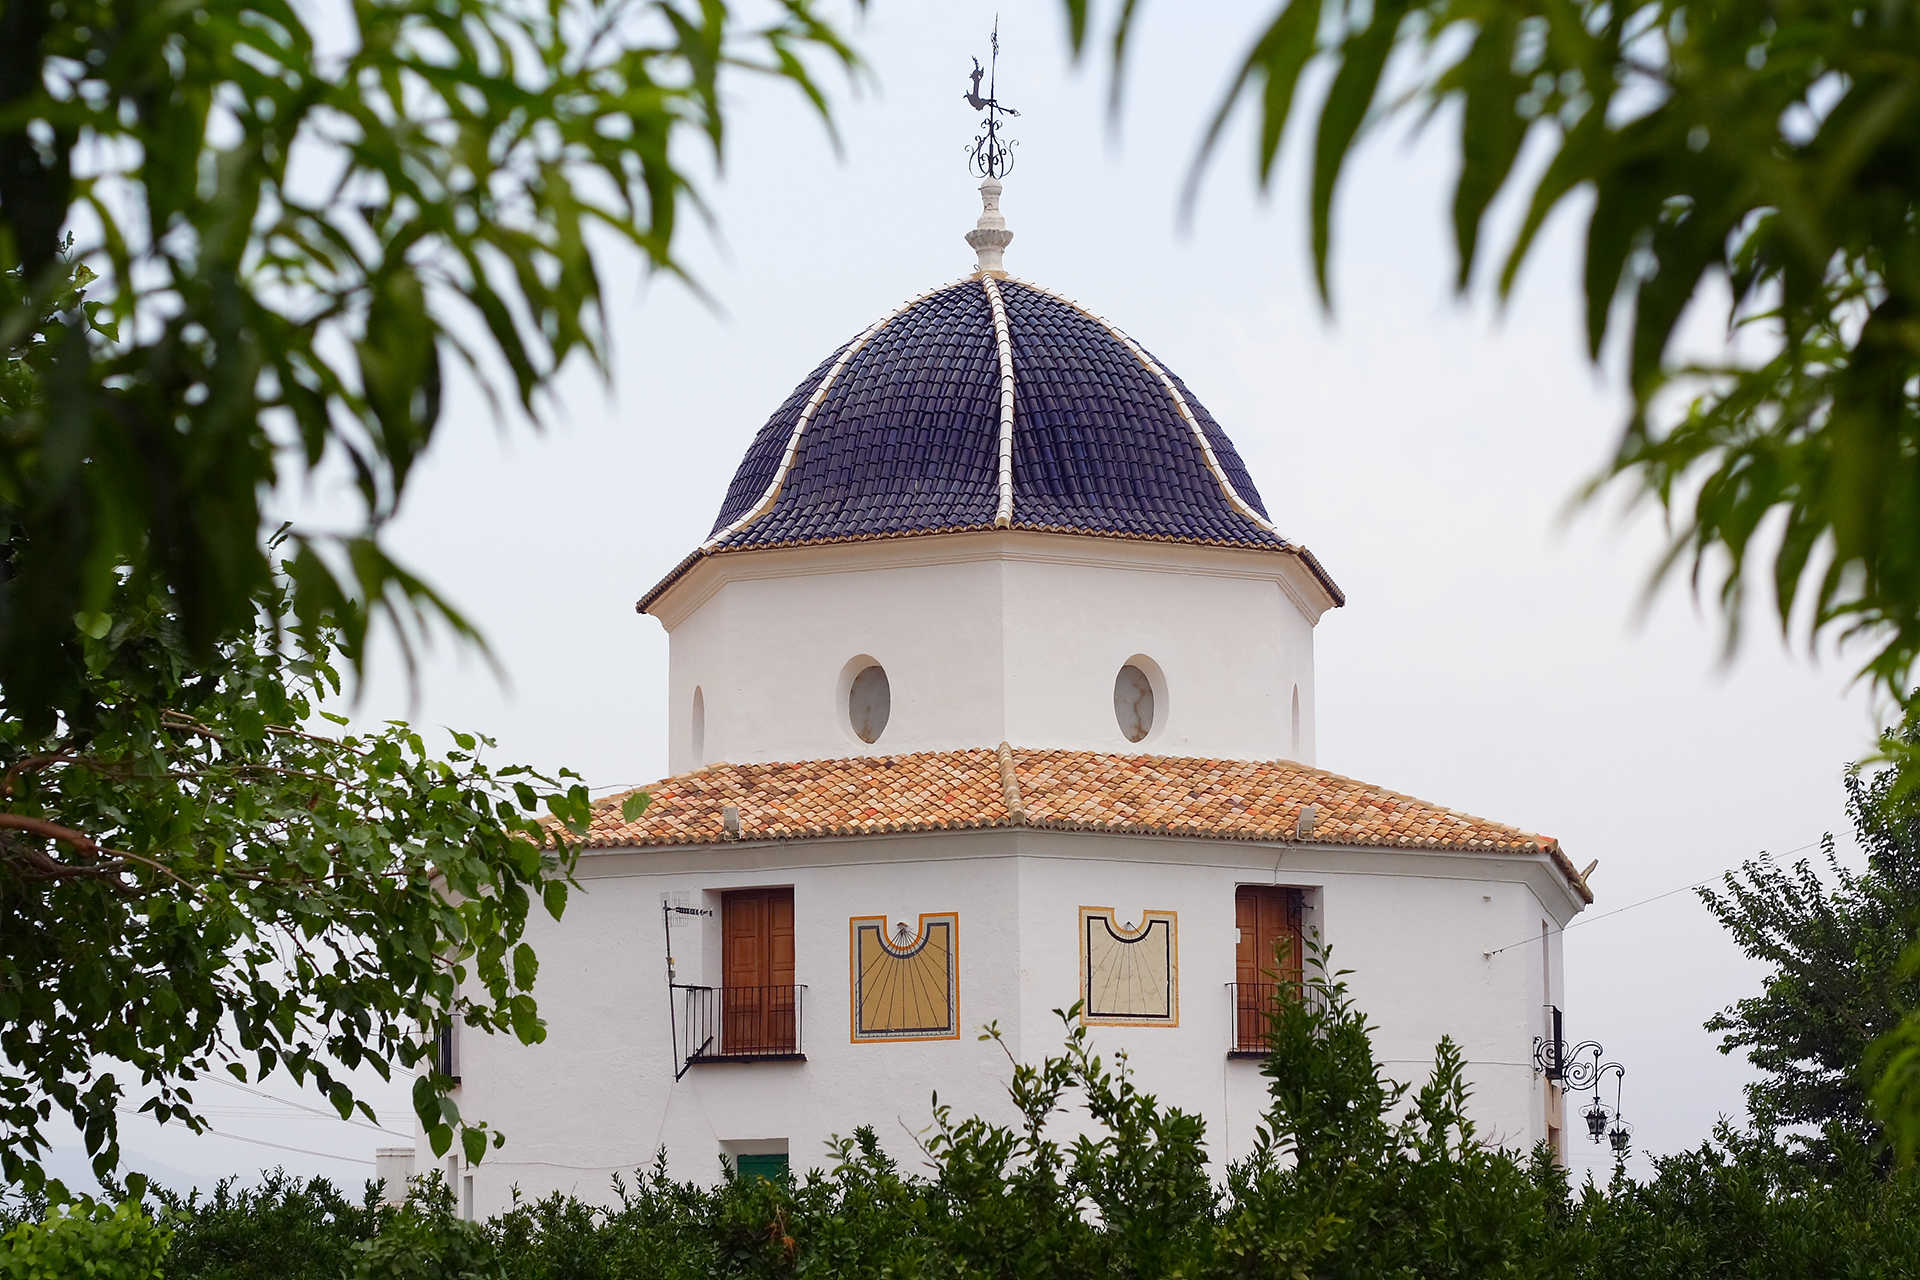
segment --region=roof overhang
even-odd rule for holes
[[[741,548],[700,548],[682,560],[636,602],[636,612],[656,617],[670,630],[729,580],[912,565],[1015,559],[1139,567],[1175,567],[1187,572],[1212,572],[1276,580],[1311,622],[1347,602],[1344,594],[1312,553],[1300,545],[1242,544],[1110,535],[1071,530],[984,527]]]
[[[590,848],[774,845],[795,841],[989,829],[1066,831],[1290,848],[1333,846],[1412,854],[1492,856],[1549,870],[1580,906],[1592,901],[1592,892],[1556,840],[1294,761],[1239,760],[1010,746],[997,747],[915,752],[889,756],[709,765],[643,788],[651,800],[635,818],[625,816],[622,795],[597,800],[584,844]]]

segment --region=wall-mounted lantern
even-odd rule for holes
[[[1551,1036],[1534,1038],[1534,1067],[1548,1080],[1570,1090],[1593,1090],[1591,1105],[1583,1113],[1592,1141],[1597,1144],[1604,1138],[1608,1140],[1617,1158],[1623,1159],[1630,1153],[1632,1128],[1621,1115],[1621,1102],[1624,1080],[1624,1067],[1616,1062],[1603,1061],[1604,1049],[1598,1041],[1589,1040],[1568,1047],[1563,1035],[1563,1015],[1559,1008],[1551,1007]],[[1616,1104],[1611,1110],[1602,1103],[1600,1090],[1601,1082],[1609,1073],[1616,1077]]]

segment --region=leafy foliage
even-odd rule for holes
[[[1415,1092],[1384,1077],[1341,977],[1315,958],[1306,999],[1281,1006],[1265,1064],[1270,1103],[1252,1157],[1232,1167],[1224,1189],[1207,1180],[1203,1123],[1138,1091],[1122,1058],[1103,1064],[1069,1010],[1064,1050],[1036,1064],[1010,1064],[1011,1123],[954,1115],[937,1101],[921,1143],[925,1174],[905,1174],[866,1127],[834,1145],[830,1168],[790,1182],[731,1177],[712,1187],[672,1181],[664,1161],[613,1181],[613,1203],[599,1208],[559,1194],[513,1207],[484,1225],[460,1222],[437,1173],[419,1181],[407,1206],[351,1205],[328,1185],[272,1177],[262,1188],[160,1200],[174,1243],[167,1270],[174,1280],[335,1280],[343,1275],[473,1280],[690,1280],[713,1276],[1111,1277],[1116,1276],[1514,1277],[1553,1280],[1904,1274],[1920,1251],[1920,1179],[1857,1160],[1837,1162],[1817,1177],[1766,1134],[1723,1129],[1700,1149],[1659,1160],[1648,1184],[1616,1177],[1575,1194],[1542,1148],[1529,1157],[1484,1146],[1468,1120],[1460,1051],[1443,1040],[1428,1082]]]
[[[1230,1198],[1218,1230],[1220,1274],[1275,1274],[1337,1277],[1519,1274],[1554,1253],[1554,1207],[1565,1203],[1565,1175],[1541,1149],[1526,1159],[1478,1143],[1468,1116],[1463,1057],[1451,1038],[1440,1041],[1429,1081],[1416,1093],[1386,1078],[1372,1054],[1370,1027],[1318,947],[1309,946],[1305,999],[1282,1003],[1274,1014],[1263,1074],[1268,1078],[1269,1110],[1257,1133],[1254,1153],[1229,1174]]]
[[[369,1183],[359,1201],[353,1201],[323,1178],[300,1180],[273,1169],[254,1186],[240,1186],[235,1178],[222,1179],[209,1194],[182,1195],[156,1189],[153,1196],[159,1215],[177,1226],[167,1261],[168,1274],[223,1280],[285,1280],[306,1275],[340,1277],[356,1263],[356,1245],[375,1236],[387,1207],[380,1202],[377,1187]]]
[[[0,722],[0,919],[8,944],[0,958],[0,1165],[9,1181],[35,1185],[47,1121],[57,1109],[79,1126],[101,1174],[117,1166],[119,1112],[125,1107],[201,1130],[194,1083],[211,1070],[257,1080],[279,1069],[323,1093],[342,1116],[372,1115],[340,1070],[417,1068],[413,1104],[438,1152],[459,1132],[470,1160],[484,1154],[487,1130],[464,1122],[431,1058],[426,1028],[440,1015],[533,1043],[545,1034],[530,993],[538,963],[521,936],[534,903],[559,916],[589,802],[579,780],[490,761],[491,740],[458,731],[443,751],[397,721],[373,733],[333,736],[313,731],[320,702],[341,688],[328,648],[282,648],[264,620],[253,634],[217,645],[212,664],[194,663],[170,599],[140,594],[130,581],[106,601],[97,633],[69,633],[91,699],[46,733],[10,715]],[[100,1069],[103,1056],[132,1073]]]
[[[1474,284],[1495,200],[1513,191],[1524,212],[1497,254],[1496,293],[1507,296],[1551,215],[1588,200],[1583,272],[1587,349],[1596,358],[1619,325],[1633,410],[1603,481],[1621,476],[1670,515],[1676,531],[1661,573],[1689,563],[1696,582],[1713,575],[1731,643],[1749,576],[1771,581],[1783,630],[1803,605],[1808,635],[1857,639],[1868,653],[1862,670],[1890,700],[1906,698],[1920,653],[1920,118],[1920,9],[1866,0],[1631,0],[1281,0],[1234,72],[1200,149],[1204,165],[1235,106],[1248,99],[1258,119],[1255,162],[1262,184],[1269,182],[1309,64],[1321,58],[1331,74],[1311,128],[1311,256],[1322,295],[1328,301],[1334,203],[1341,174],[1360,141],[1397,118],[1455,123],[1461,160],[1450,207],[1460,289]],[[1732,299],[1727,324],[1751,340],[1702,365],[1671,356],[1676,325],[1720,284]],[[1090,37],[1089,0],[1064,0],[1076,49]],[[1116,63],[1141,6],[1126,0],[1113,24]],[[1544,164],[1520,163],[1536,148]]]
[[[1771,968],[1763,990],[1717,1014],[1706,1027],[1722,1034],[1722,1052],[1745,1051],[1764,1076],[1746,1089],[1750,1114],[1761,1129],[1800,1129],[1790,1140],[1823,1168],[1882,1144],[1880,1129],[1868,1102],[1874,1074],[1865,1065],[1870,1044],[1892,1031],[1904,1012],[1920,1008],[1920,975],[1902,969],[1902,956],[1920,919],[1920,795],[1897,785],[1901,773],[1893,766],[1865,772],[1855,767],[1846,776],[1847,810],[1867,864],[1858,872],[1838,860],[1831,835],[1824,842],[1824,874],[1803,858],[1787,869],[1765,854],[1726,876],[1723,889],[1701,891],[1706,905],[1745,953]]]
[[[41,1221],[19,1223],[0,1237],[0,1278],[7,1280],[64,1280],[81,1275],[100,1280],[160,1280],[171,1234],[168,1228],[153,1221],[135,1200],[114,1205],[92,1202],[65,1206],[51,1211]]]
[[[508,1274],[484,1226],[457,1218],[451,1191],[436,1178],[414,1195],[400,1212],[384,1216],[379,1233],[354,1245],[355,1258],[350,1280],[508,1280]]]
[[[9,396],[0,425],[0,681],[10,713],[42,733],[84,694],[63,662],[67,633],[103,613],[122,584],[174,601],[184,653],[200,664],[252,632],[261,598],[274,590],[263,503],[276,484],[324,469],[351,477],[360,506],[357,527],[291,530],[284,607],[310,647],[332,626],[346,667],[357,666],[371,618],[388,618],[410,659],[417,628],[436,618],[471,636],[458,611],[389,554],[382,536],[442,418],[443,386],[464,368],[500,403],[533,413],[561,367],[576,355],[604,368],[607,352],[601,276],[607,246],[627,245],[658,270],[679,271],[672,238],[694,193],[681,151],[687,138],[721,153],[723,87],[739,74],[771,74],[826,111],[808,57],[852,66],[853,54],[804,0],[779,0],[761,25],[745,26],[722,0],[352,0],[322,9],[292,0],[250,0],[212,5],[53,0],[0,8],[0,273],[11,281],[0,323],[9,381],[25,368],[38,390]],[[73,274],[61,248],[72,241],[93,272],[94,324],[72,306]]]
[[[1798,1152],[1778,1145],[1771,1134],[1739,1131],[1723,1123],[1712,1140],[1693,1150],[1654,1159],[1654,1177],[1640,1184],[1617,1176],[1603,1191],[1590,1185],[1576,1198],[1564,1238],[1573,1274],[1614,1277],[1740,1276],[1749,1280],[1794,1280],[1809,1276],[1890,1276],[1908,1273],[1920,1241],[1920,1183],[1909,1173],[1885,1178],[1869,1161],[1838,1160],[1819,1174],[1807,1169]]]
[[[1729,648],[1737,641],[1749,581],[1769,582],[1782,632],[1865,650],[1861,672],[1877,693],[1910,712],[1920,648],[1920,180],[1920,6],[1857,0],[1281,0],[1233,74],[1200,148],[1196,177],[1242,99],[1258,113],[1256,170],[1269,184],[1307,66],[1319,58],[1331,72],[1314,126],[1309,201],[1312,263],[1328,306],[1334,198],[1347,160],[1366,135],[1397,119],[1457,122],[1460,163],[1450,209],[1460,291],[1474,286],[1493,203],[1510,191],[1525,210],[1497,256],[1494,290],[1504,300],[1554,213],[1587,201],[1582,283],[1587,351],[1595,361],[1620,328],[1632,407],[1611,462],[1588,486],[1589,498],[1618,479],[1665,512],[1672,535],[1656,577],[1689,565],[1696,590],[1713,579]],[[1920,1017],[1877,1050],[1878,1098],[1902,1151],[1920,1154]],[[1729,342],[1719,357],[1698,363],[1673,354],[1675,330],[1692,307],[1725,293]],[[1084,49],[1091,29],[1090,0],[1063,0],[1074,49]],[[1122,0],[1113,24],[1115,76],[1140,4]],[[1889,744],[1920,779],[1920,745],[1898,738]],[[1908,965],[1920,976],[1920,929]]]

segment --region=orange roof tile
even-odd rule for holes
[[[1237,761],[1010,747],[764,764],[716,764],[645,787],[651,802],[633,823],[621,819],[622,794],[597,801],[586,841],[589,848],[701,845],[725,841],[722,809],[737,808],[741,841],[1013,826],[1263,841],[1293,841],[1302,807],[1315,805],[1316,821],[1307,843],[1381,848],[1528,854],[1545,853],[1586,902],[1593,896],[1555,840],[1471,816],[1359,781],[1289,761]]]

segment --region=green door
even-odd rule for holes
[[[784,1153],[743,1154],[736,1156],[736,1176],[742,1179],[760,1178],[772,1181],[786,1181],[789,1173],[788,1155]]]

